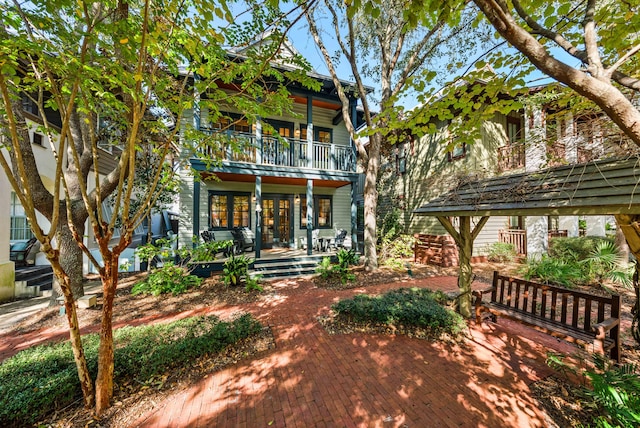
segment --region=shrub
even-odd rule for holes
[[[115,353],[115,365],[114,382],[119,383],[130,383],[134,379],[143,384],[151,382],[159,376],[176,367],[191,364],[193,360],[202,356],[219,352],[229,345],[259,332],[262,327],[251,315],[245,314],[230,322],[222,322],[215,316],[188,318],[170,323],[139,327],[125,327],[114,331]],[[62,408],[80,399],[82,395],[71,348],[68,341],[29,348],[4,361],[0,366],[0,426],[18,426],[33,425],[55,410]],[[89,371],[94,379],[97,373],[97,355],[99,338],[97,334],[83,336]]]
[[[526,279],[538,278],[543,281],[555,283],[570,287],[576,284],[602,284],[603,280],[607,280],[628,286],[631,282],[631,270],[623,266],[619,251],[611,240],[597,237],[581,237],[579,238],[557,238],[552,240],[549,252],[552,256],[544,256],[538,260],[528,260],[523,273]]]
[[[636,364],[627,364],[619,366],[612,365],[607,358],[596,354],[592,355],[593,365],[581,365],[587,368],[578,368],[574,365],[566,362],[564,355],[550,353],[546,362],[553,368],[561,372],[568,372],[581,375],[589,379],[591,387],[584,389],[584,395],[592,400],[594,405],[598,407],[604,415],[599,416],[594,422],[596,427],[619,427],[630,428],[640,426],[640,378]]]
[[[443,307],[438,301],[442,301],[444,296],[426,289],[414,288],[400,288],[379,296],[358,295],[350,299],[342,300],[332,306],[338,317],[345,318],[356,323],[389,325],[430,329],[435,333],[447,331],[456,334],[462,331],[465,325],[464,321],[460,315]]]
[[[613,242],[611,239],[591,236],[584,237],[552,238],[549,242],[549,256],[566,260],[577,261],[585,259],[594,251],[601,242]]]
[[[334,276],[339,278],[344,285],[348,281],[355,281],[355,275],[349,271],[349,266],[357,264],[359,260],[358,254],[353,250],[347,250],[343,248],[336,253],[337,263],[332,263],[330,257],[324,257],[318,267],[316,268],[316,272],[320,274],[321,277],[326,279]]]
[[[573,261],[568,262],[561,259],[553,258],[544,255],[539,259],[528,259],[525,266],[522,271],[524,278],[530,280],[536,278],[545,283],[555,283],[570,288],[574,288],[575,284],[581,282],[582,274],[581,268],[577,262]]]
[[[187,270],[181,266],[177,266],[170,262],[165,262],[162,267],[154,269],[144,281],[136,284],[132,287],[131,294],[135,295],[140,294],[149,294],[156,296],[162,294],[171,293],[174,295],[182,294],[192,288],[197,287],[201,284],[202,279],[194,275],[189,274]]]
[[[348,250],[341,248],[336,255],[338,267],[339,266],[343,268],[348,268],[349,266],[358,264],[359,260],[359,255],[353,250]]]
[[[511,262],[515,260],[517,256],[515,245],[510,243],[496,242],[489,246],[488,256],[488,260],[492,262]]]
[[[600,283],[605,279],[627,286],[631,286],[631,273],[633,269],[623,267],[623,259],[618,248],[613,242],[602,241],[597,244],[595,249],[591,251],[588,257],[580,261],[581,264],[589,281],[594,281]]]
[[[225,262],[223,270],[223,280],[226,285],[236,286],[244,283],[247,291],[252,290],[257,290],[262,291],[262,287],[258,283],[257,279],[251,277],[248,270],[251,263],[252,263],[252,259],[244,255],[236,256],[232,253],[226,262]]]

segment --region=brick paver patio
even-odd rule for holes
[[[276,348],[210,375],[185,390],[174,393],[138,420],[133,426],[146,427],[498,427],[545,427],[546,422],[527,386],[552,372],[544,362],[548,349],[570,353],[574,348],[569,344],[507,320],[470,328],[472,340],[462,346],[397,336],[363,334],[329,335],[318,323],[317,316],[328,312],[332,302],[360,293],[376,293],[403,286],[416,286],[449,291],[457,289],[456,277],[436,277],[399,283],[336,291],[315,288],[309,281],[279,281],[273,296],[258,303],[174,314],[161,320],[175,319],[206,312],[226,317],[238,311],[249,311],[273,330]],[[46,341],[67,338],[66,333],[56,330],[45,330],[21,336],[0,335],[0,361],[25,347]],[[158,317],[136,320],[136,325],[158,321]],[[488,286],[474,283],[475,288]]]

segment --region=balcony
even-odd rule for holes
[[[263,136],[260,142],[254,133],[222,132],[214,131],[202,131],[214,137],[217,147],[208,146],[203,150],[206,157],[227,161],[297,168],[308,168],[349,172],[354,172],[356,168],[356,158],[354,149],[350,146],[297,139],[271,136]]]
[[[498,167],[501,172],[509,171],[525,167],[525,144],[517,142],[515,143],[511,143],[505,146],[498,148]]]

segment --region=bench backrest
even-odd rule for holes
[[[590,332],[593,325],[609,318],[619,318],[620,312],[620,296],[616,294],[609,296],[602,296],[561,287],[541,284],[516,278],[500,275],[496,270],[494,274],[491,301],[504,305],[510,308],[536,316],[550,321],[567,325]]]

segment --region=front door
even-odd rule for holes
[[[262,224],[262,248],[285,247],[289,247],[293,240],[293,227],[292,223],[293,215],[293,197],[290,195],[270,195],[263,197]]]

